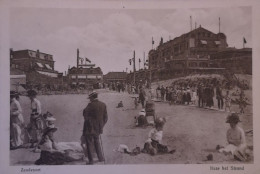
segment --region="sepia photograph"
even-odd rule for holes
[[[223,171],[232,171],[245,172],[246,166],[256,164],[254,127],[258,125],[254,119],[253,104],[255,99],[253,83],[254,73],[253,69],[254,41],[253,30],[253,5],[194,7],[178,8],[173,5],[169,8],[147,8],[128,6],[127,1],[117,1],[117,6],[110,8],[75,8],[15,6],[9,8],[8,13],[8,55],[4,61],[8,62],[8,91],[11,97],[4,100],[9,105],[8,100],[10,100],[10,112],[5,121],[10,127],[5,133],[8,138],[8,163],[10,167],[21,167],[21,172],[40,172],[40,166],[76,166],[95,165],[93,166],[160,164],[174,165],[183,164],[208,165],[208,172]]]

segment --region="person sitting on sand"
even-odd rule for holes
[[[245,135],[244,130],[237,125],[239,121],[240,122],[241,122],[238,115],[235,113],[233,113],[227,117],[227,119],[226,123],[228,123],[230,124],[230,128],[228,129],[226,134],[228,145],[225,147],[220,147],[218,144],[217,149],[219,152],[227,154],[230,153],[234,156],[234,158],[238,160],[243,161],[247,160],[247,155],[248,157],[247,151],[247,147]]]
[[[148,135],[148,140],[145,142],[144,147],[142,150],[142,153],[147,153],[151,155],[155,155],[158,153],[174,153],[175,151],[176,150],[169,151],[167,146],[162,144],[163,132],[163,127],[166,121],[165,118],[157,118],[155,121],[155,128],[151,129]]]
[[[138,113],[140,114],[136,117],[135,118],[135,122],[136,126],[140,126],[138,127],[144,126],[148,124],[146,117],[146,114],[145,109],[143,109]]]
[[[117,108],[119,108],[123,107],[123,102],[121,100],[118,104]]]
[[[40,158],[34,163],[37,165],[61,165],[65,163],[65,162],[69,162],[81,160],[83,158],[77,159],[74,158],[69,155],[69,151],[59,151],[55,142],[53,134],[57,131],[57,128],[53,127],[47,127],[43,133],[41,141],[39,145],[41,151]]]

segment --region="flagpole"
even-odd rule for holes
[[[143,61],[144,65],[144,70],[145,68],[145,51],[144,53]]]
[[[134,49],[133,62],[133,69],[134,73],[133,71],[134,75],[134,85],[136,85],[135,82],[135,70],[136,72],[135,63],[135,51]]]
[[[140,65],[141,59],[139,57],[139,72],[140,70]]]
[[[76,84],[77,82],[76,87],[78,84],[78,72],[79,62],[78,64],[79,60],[79,49],[77,49],[77,65],[76,72],[77,70],[76,77]]]
[[[152,38],[152,49],[153,51],[153,47],[154,41],[152,36]]]

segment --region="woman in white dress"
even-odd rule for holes
[[[23,144],[22,132],[22,128],[24,121],[22,113],[22,109],[20,104],[18,100],[19,99],[19,95],[17,92],[13,91],[11,91],[10,94],[10,138],[11,142],[10,143],[10,147],[11,149],[15,149],[21,147]]]

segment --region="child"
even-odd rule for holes
[[[226,92],[225,98],[224,96],[225,102],[225,111],[229,110],[227,111],[230,112],[231,112],[231,108],[230,110],[231,106],[231,97],[228,90]]]
[[[142,151],[143,153],[147,153],[152,155],[156,155],[158,153],[169,153],[168,148],[167,146],[161,144],[163,136],[163,127],[166,121],[165,118],[159,118],[155,120],[155,128],[154,128],[150,131],[148,135],[148,139],[145,143],[144,147]]]
[[[192,92],[192,96],[191,99],[192,97],[191,101],[193,105],[196,105],[197,97],[197,93],[193,88]]]
[[[146,114],[145,109],[143,109],[139,112],[139,116],[137,117],[135,117],[135,122],[136,126],[144,126],[148,124],[146,117]]]
[[[117,108],[119,108],[123,107],[123,102],[121,100],[118,104]]]
[[[222,153],[231,153],[234,157],[234,158],[238,160],[243,161],[247,160],[247,155],[246,151],[247,147],[244,130],[237,125],[239,121],[240,122],[241,122],[237,114],[235,113],[233,113],[227,117],[227,119],[226,123],[228,123],[230,124],[230,128],[228,129],[226,134],[228,145],[224,148],[216,148]]]

